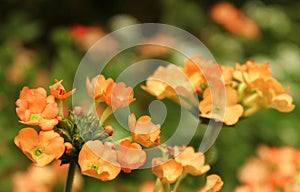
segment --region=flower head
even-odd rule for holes
[[[105,98],[107,94],[107,89],[109,86],[114,84],[113,78],[112,80],[111,78],[105,79],[106,78],[102,75],[98,75],[91,80],[88,77],[86,80],[86,88],[88,95],[96,100],[101,102],[105,101]]]
[[[210,168],[210,166],[209,165],[205,165],[205,158],[204,154],[199,152],[195,152],[193,147],[189,146],[190,147],[186,147],[183,151],[178,150],[180,151],[179,154],[175,154],[175,161],[179,163],[183,166],[184,170],[193,175],[200,175],[206,173]]]
[[[162,182],[169,183],[173,183],[181,176],[183,169],[182,165],[174,160],[175,159],[172,159],[165,161],[161,158],[153,158],[152,161],[152,171]]]
[[[244,110],[242,106],[243,105],[238,104],[238,94],[236,90],[234,90],[231,86],[227,86],[225,87],[226,95],[226,104],[225,109],[224,120],[223,120],[226,125],[233,125],[237,123],[239,119],[242,115]],[[210,88],[208,88],[204,91],[203,96],[203,100],[199,103],[200,116],[206,118],[214,118],[218,121],[222,121],[222,117],[212,117],[215,111],[221,110],[223,109],[218,109],[218,105],[214,104],[216,108],[214,110],[213,107],[213,102],[210,92]]]
[[[159,124],[155,125],[155,124],[151,122],[151,118],[148,116],[143,116],[138,119],[138,121],[136,121],[136,118],[134,114],[133,114],[128,117],[128,125],[131,132],[132,138],[136,141],[142,145],[146,147],[150,147],[156,144],[159,144],[160,140],[160,126]]]
[[[208,176],[207,175],[206,181],[207,179],[206,184],[197,192],[216,192],[220,191],[223,185],[223,182],[221,178],[219,178],[221,177],[215,174],[213,174]]]
[[[118,161],[121,165],[124,172],[129,173],[132,171],[130,170],[136,169],[141,166],[146,162],[146,155],[145,151],[143,151],[141,146],[139,144],[135,143],[131,143],[130,140],[126,139],[121,142],[119,147],[117,151],[117,155]]]
[[[128,106],[129,104],[135,100],[134,95],[133,89],[130,87],[126,87],[125,83],[121,82],[117,83],[111,84],[107,87],[106,98],[105,96],[105,101],[108,106],[112,106],[115,108],[120,108]]]
[[[185,95],[189,95],[193,94],[193,86],[192,84],[187,77],[183,72],[181,68],[173,64],[169,64],[168,66],[164,67],[162,66],[158,67],[154,74],[149,77],[148,78],[146,82],[146,86],[142,86],[143,89],[153,95],[159,99],[162,99],[166,97],[170,97],[176,95],[176,94]]]
[[[32,125],[38,125],[43,130],[51,130],[58,122],[57,118],[59,110],[53,96],[47,96],[46,90],[42,88],[32,89],[27,88],[29,87],[24,87],[20,94],[20,98],[16,102],[16,107],[17,105],[16,112],[20,118],[20,122],[25,124]]]
[[[117,156],[116,151],[109,146],[105,145],[103,145],[101,141],[97,140],[93,141],[89,141],[84,144],[79,154],[78,161],[79,164],[81,169],[81,173],[85,175],[99,179],[103,181],[106,181],[114,179],[120,172],[121,171],[121,167],[119,163],[117,161]]]
[[[55,80],[55,84],[54,84],[49,87],[50,89],[50,91],[51,95],[58,99],[62,100],[66,100],[66,98],[72,95],[75,91],[75,89],[72,90],[68,92],[67,93],[63,85],[61,84],[63,80],[57,81],[59,80]]]
[[[27,157],[32,160],[35,165],[40,166],[44,166],[48,164],[54,160],[60,158],[63,153],[64,153],[65,149],[64,140],[63,138],[59,136],[59,134],[53,131],[40,131],[39,135],[33,128],[32,128],[24,128],[19,131],[19,134],[15,137],[14,141],[16,145],[20,148]]]
[[[226,2],[222,2],[215,5],[210,11],[211,16],[213,20],[217,23],[221,25],[228,31],[231,33],[243,36],[250,39],[254,39],[258,37],[259,33],[259,30],[257,25],[254,21],[249,18],[245,16],[243,12],[239,10],[230,3]]]

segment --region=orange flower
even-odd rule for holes
[[[88,95],[96,100],[101,102],[105,101],[105,97],[106,95],[107,89],[109,86],[114,84],[113,78],[112,80],[111,78],[105,79],[106,78],[102,75],[99,75],[95,77],[91,80],[91,82],[89,78],[86,79],[86,88]]]
[[[20,130],[18,135],[16,136],[14,140],[15,144],[19,147],[28,158],[32,160],[35,165],[40,166],[44,166],[48,164],[55,159],[57,159],[61,157],[65,150],[64,140],[63,138],[59,136],[59,134],[53,131],[40,131],[39,135],[33,128],[25,128]]]
[[[180,163],[177,162],[173,159],[166,161],[165,161],[161,158],[153,158],[152,161],[152,171],[162,182],[169,183],[174,183],[181,175],[183,171],[183,168]]]
[[[272,77],[271,74],[270,65],[267,63],[266,63],[262,65],[258,65],[255,61],[251,60],[247,60],[245,64],[242,65],[238,64],[236,65],[236,69],[233,74],[235,79],[240,80],[238,81],[245,82],[249,87],[253,87],[252,83],[256,80],[259,79],[268,79]]]
[[[226,105],[225,109],[224,120],[223,120],[226,125],[232,125],[236,124],[243,113],[243,107],[239,104],[238,103],[238,94],[236,90],[229,86],[225,86],[226,96]],[[210,88],[208,88],[204,91],[203,96],[203,100],[199,103],[200,116],[206,118],[217,118],[214,120],[221,121],[220,117],[212,117],[214,110],[223,110],[217,108],[220,106],[216,106],[215,105],[216,109],[212,109],[212,105],[213,103],[210,92]]]
[[[239,10],[232,5],[231,3],[227,2],[221,2],[223,3],[219,3],[212,7],[210,11],[211,18],[217,23],[221,25],[227,30],[231,33],[243,36],[250,39],[254,39],[258,37],[259,35],[259,29],[256,23],[252,20],[244,15],[244,13]]]
[[[293,111],[296,105],[292,104],[293,100],[292,97],[287,94],[288,90],[283,89],[282,85],[275,79],[271,75],[269,64],[259,65],[254,61],[249,60],[243,65],[237,65],[234,74],[234,78],[242,82],[246,83],[246,84],[250,90],[254,90],[257,92],[251,95],[247,94],[243,97],[243,105],[250,107],[257,106],[258,109],[269,107],[276,109],[282,112],[288,112]],[[247,115],[247,113],[244,114]]]
[[[189,146],[190,147],[187,147],[181,151],[179,149],[179,154],[175,154],[175,161],[179,163],[183,166],[184,170],[188,172],[188,173],[197,176],[195,175],[200,175],[206,173],[210,168],[210,166],[209,165],[205,165],[205,158],[204,154],[199,152],[195,152],[193,147]]]
[[[54,80],[55,84],[54,84],[49,87],[50,89],[50,91],[51,95],[58,99],[62,100],[66,100],[66,98],[72,95],[75,91],[75,89],[72,90],[68,92],[67,93],[63,85],[61,84],[63,80],[59,81],[58,80]]]
[[[159,144],[160,140],[160,125],[158,124],[156,125],[151,122],[151,118],[148,116],[143,116],[138,119],[138,121],[136,121],[136,118],[134,114],[133,114],[128,117],[128,125],[131,132],[132,138],[136,141],[142,145],[146,147],[150,147],[156,144]]]
[[[159,99],[162,99],[166,97],[170,97],[176,95],[176,94],[185,95],[190,95],[194,92],[192,83],[191,83],[187,77],[183,72],[182,69],[177,66],[173,64],[170,64],[166,67],[161,66],[157,68],[157,70],[152,74],[154,75],[149,76],[146,82],[146,86],[142,86],[143,89]]]
[[[78,161],[79,164],[81,169],[81,174],[85,175],[99,179],[103,181],[106,181],[114,179],[120,172],[121,168],[119,163],[117,163],[117,156],[116,151],[109,146],[105,145],[103,145],[101,141],[97,140],[93,141],[89,141],[84,144],[79,154]]]
[[[265,183],[270,175],[269,171],[269,167],[268,164],[260,159],[256,158],[251,158],[247,160],[247,161],[240,170],[238,176],[239,180],[244,183],[249,184],[261,183]]]
[[[12,192],[51,192],[55,183],[56,179],[54,171],[49,167],[45,167],[29,166],[25,172],[18,172],[14,174],[12,178],[13,188]]]
[[[121,82],[118,82],[120,83],[111,84],[107,87],[106,98],[105,96],[105,101],[108,106],[112,106],[115,108],[120,108],[128,106],[129,104],[135,100],[134,95],[133,89],[130,87],[126,87],[125,83]]]
[[[139,144],[135,143],[131,143],[130,140],[126,139],[121,142],[118,150],[117,153],[118,162],[121,164],[122,168],[122,169],[125,173],[129,173],[132,171],[130,170],[136,169],[141,166],[145,164],[146,160],[146,155],[145,151],[143,151],[141,146]]]
[[[55,125],[58,124],[57,115],[58,117],[59,110],[53,96],[47,96],[46,90],[42,88],[32,89],[27,88],[29,87],[24,87],[20,94],[20,98],[16,102],[16,107],[17,105],[16,112],[18,116],[19,116],[21,120],[20,122],[25,124],[32,125],[38,125],[41,129],[46,131],[48,130],[52,130]]]
[[[221,65],[217,64],[214,64],[212,60],[206,61],[203,57],[199,56],[195,56],[195,57],[190,58],[185,61],[185,66],[183,70],[187,76],[188,76],[190,81],[193,85],[194,86],[194,90],[198,93],[203,91],[201,89],[203,85],[207,85],[203,83],[207,83],[211,86],[217,87],[221,86],[225,86],[222,80],[222,70]]]
[[[222,180],[218,175],[214,174],[207,176],[206,179],[207,180],[206,183],[198,192],[216,192],[220,191],[223,185],[223,181]]]

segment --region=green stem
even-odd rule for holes
[[[72,159],[69,165],[68,173],[66,182],[65,186],[65,190],[63,191],[67,192],[71,192],[72,191],[72,187],[75,173],[76,166],[76,162],[73,160]]]
[[[162,184],[164,192],[171,192],[170,184],[168,183],[166,183],[162,182]]]
[[[103,112],[100,118],[100,124],[103,125],[103,124],[107,119],[113,112],[112,107],[110,106],[106,108]]]
[[[244,99],[243,103],[242,101],[243,105],[244,105],[249,107],[254,105],[256,101],[260,98],[260,95],[257,93],[255,93],[251,95]]]
[[[159,178],[156,179],[155,187],[153,192],[159,192],[160,189],[162,184]]]
[[[63,100],[59,100],[59,114],[63,119],[64,117],[64,113],[63,104]]]
[[[173,191],[176,192],[177,192],[178,189],[183,179],[187,176],[187,172],[185,170],[180,177],[178,179],[175,184]]]
[[[245,111],[243,115],[244,117],[248,117],[254,114],[262,109],[262,107],[258,105],[255,105]]]

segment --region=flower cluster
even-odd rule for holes
[[[268,192],[278,191],[291,192],[295,192],[300,190],[300,150],[289,146],[283,147],[276,147],[260,146],[257,151],[258,156],[249,158],[242,167],[239,172],[239,179],[242,184],[241,186],[236,187],[235,192],[257,192],[261,191]]]
[[[178,186],[178,183],[185,177],[189,174],[194,175],[192,176],[202,175],[209,171],[210,167],[209,165],[205,164],[205,157],[203,153],[199,152],[195,152],[193,147],[190,146],[186,147],[180,147],[176,146],[173,148],[165,147],[163,151],[163,157],[152,158],[152,171],[160,180],[163,184],[168,186],[168,188],[170,184],[177,182],[176,183],[173,190],[176,191]],[[199,190],[203,192],[214,191],[219,191],[222,187],[223,183],[221,179],[218,175],[214,175],[207,176],[207,183]]]
[[[185,66],[181,67],[171,64],[165,67],[160,67],[146,80],[146,85],[141,87],[159,99],[170,98],[184,106],[191,111],[196,107],[202,118],[211,118],[218,121],[222,121],[227,125],[235,125],[241,117],[247,117],[261,110],[268,108],[274,108],[281,112],[290,112],[295,108],[292,97],[287,94],[290,89],[284,89],[280,83],[276,79],[272,77],[269,64],[259,64],[252,60],[248,60],[243,64],[236,64],[236,67],[224,66],[219,64],[215,64],[211,61],[205,61],[203,57],[198,56],[189,59],[185,61]],[[226,101],[223,106],[221,100],[223,90]],[[197,94],[198,100],[192,96]],[[176,95],[184,99],[179,100]]]
[[[249,39],[254,39],[258,37],[260,32],[258,27],[256,23],[251,19],[244,15],[244,13],[240,10],[235,7],[231,3],[227,2],[222,2],[213,6],[210,11],[211,18],[217,23],[224,27],[226,30],[233,34],[239,35],[245,37]]]
[[[29,166],[24,172],[17,172],[13,175],[12,179],[13,187],[12,191],[21,191],[42,192],[49,192],[53,191],[58,187],[62,187],[64,183],[64,180],[67,174],[68,170],[68,164],[60,165],[61,161],[54,161],[51,165],[42,167],[33,166]],[[73,192],[80,192],[83,184],[83,179],[79,172],[75,173],[73,188]]]
[[[68,165],[70,170],[75,169],[78,164],[81,174],[96,178],[102,181],[107,181],[115,179],[121,171],[129,173],[145,164],[147,160],[147,152],[143,149],[155,146],[164,148],[160,141],[161,125],[153,123],[150,116],[145,115],[138,117],[133,113],[128,116],[128,124],[129,136],[116,141],[110,137],[119,130],[107,123],[108,117],[112,114],[114,110],[125,107],[135,100],[133,89],[127,86],[122,82],[116,82],[110,78],[106,78],[102,75],[98,75],[92,79],[86,78],[86,89],[87,93],[94,103],[86,113],[82,107],[76,106],[68,115],[64,114],[64,101],[75,93],[75,89],[70,91],[66,91],[61,81],[55,80],[54,84],[49,87],[50,96],[44,88],[31,89],[27,87],[23,88],[20,94],[20,98],[16,102],[16,110],[21,123],[37,127],[28,127],[21,129],[13,141],[33,163],[33,165],[41,167],[50,164],[52,161],[60,159],[62,165]],[[188,174],[197,175],[203,175],[210,169],[210,165],[205,165],[205,159],[204,154],[196,152],[192,147],[176,147],[172,148],[168,147],[172,159],[165,158],[166,154],[162,158],[158,157],[152,159],[152,171],[159,178],[157,186],[164,184],[169,185],[169,184],[182,179]],[[220,177],[212,175],[207,178],[207,184],[200,190],[205,191],[219,191],[222,185]],[[70,186],[69,179],[67,179],[66,187]],[[101,113],[97,108],[101,108]],[[171,190],[165,189],[166,192]],[[178,188],[179,184],[175,186]]]

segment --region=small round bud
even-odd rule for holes
[[[104,128],[106,132],[110,135],[111,135],[115,132],[114,131],[111,125],[106,125]]]
[[[75,106],[73,110],[76,115],[82,115],[83,111],[82,107],[78,106]]]
[[[65,150],[68,155],[73,149],[73,145],[69,142],[65,142],[64,144],[65,146]]]

